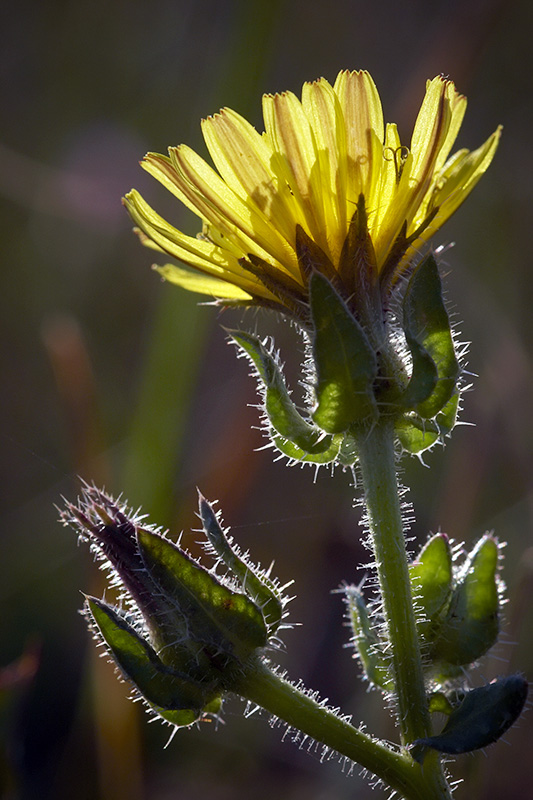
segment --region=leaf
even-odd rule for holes
[[[495,742],[511,727],[521,714],[527,698],[528,690],[528,683],[521,675],[511,675],[494,681],[486,685],[467,692],[461,704],[451,713],[441,735],[416,740],[413,744],[412,756],[422,764],[428,747],[443,753],[452,754],[464,753],[485,747]]]
[[[432,358],[427,351],[415,337],[405,330],[406,341],[411,354],[412,364],[412,371],[410,380],[406,389],[399,399],[399,404],[406,408],[417,410],[420,405],[429,398],[434,391],[438,381],[438,374],[436,365]]]
[[[441,440],[452,431],[456,423],[460,396],[458,391],[455,391],[452,395],[450,399],[436,416],[435,421],[438,427]]]
[[[424,419],[413,413],[407,413],[398,417],[395,423],[395,431],[403,450],[415,455],[432,448],[439,441],[443,442],[445,436],[449,434],[455,425],[457,417],[459,400],[459,393],[455,392],[443,408],[436,416],[434,420]]]
[[[413,363],[412,377],[399,403],[405,407],[410,407],[426,420],[436,416],[450,399],[454,391],[460,372],[460,368],[457,360],[448,317],[442,295],[442,286],[436,261],[432,254],[428,254],[419,264],[410,278],[403,301],[403,321],[406,340],[411,352]]]
[[[431,448],[439,439],[439,431],[437,425],[431,420],[424,420],[412,414],[404,414],[397,419],[395,425],[395,431],[401,445],[404,450],[412,454],[417,454]]]
[[[377,358],[362,327],[352,315],[327,279],[315,272],[310,279],[310,304],[313,327],[312,346],[317,378],[315,387],[317,406],[313,414],[314,421],[327,433],[344,433],[353,424],[377,418],[378,412],[373,390],[373,384],[377,375]]]
[[[330,444],[327,450],[320,452],[311,452],[303,450],[291,441],[278,435],[272,435],[272,441],[276,448],[284,455],[293,460],[304,463],[325,464],[329,464],[336,460],[340,450],[342,440],[342,436],[338,435],[330,438]]]

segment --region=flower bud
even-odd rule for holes
[[[358,657],[365,676],[370,683],[386,691],[391,691],[393,687],[389,669],[390,665],[384,655],[384,643],[380,638],[378,633],[371,623],[369,611],[360,587],[352,586],[345,586],[344,591],[348,614],[348,620],[352,633],[351,641]]]
[[[501,586],[498,572],[499,568],[499,548],[497,540],[487,533],[478,543],[459,572],[445,612],[441,617],[440,625],[436,628],[429,655],[433,664],[437,664],[442,676],[451,675],[457,672],[459,667],[470,665],[486,653],[495,642],[499,633],[499,623]]]
[[[204,498],[200,498],[200,510],[212,548],[220,554],[229,569],[229,575],[223,578],[208,570],[160,532],[145,525],[139,516],[130,515],[124,507],[96,488],[86,486],[78,505],[68,504],[61,516],[64,523],[76,529],[113,574],[112,585],[120,587],[123,606],[116,608],[94,598],[87,598],[85,613],[96,634],[102,639],[123,676],[131,681],[152,710],[176,726],[188,725],[208,713],[215,713],[220,708],[222,696],[242,677],[269,644],[269,636],[279,628],[286,600],[274,580],[263,576],[240,558],[224,534],[211,507]]]

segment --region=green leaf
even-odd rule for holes
[[[349,311],[342,300],[326,278],[316,272],[311,276],[309,294],[313,331],[312,346],[317,378],[316,389],[317,407],[313,414],[313,421],[328,433],[343,433],[353,424],[377,418],[378,412],[373,390],[373,384],[377,375],[377,358],[361,326]]]
[[[413,595],[425,620],[430,621],[439,613],[450,597],[452,585],[452,564],[451,553],[448,538],[445,534],[436,534],[425,544],[417,558],[409,567]]]
[[[147,702],[162,716],[168,719],[167,711],[171,714],[173,723],[177,725],[188,725],[197,720],[210,704],[220,702],[218,693],[212,685],[198,683],[184,674],[177,673],[165,666],[151,646],[112,608],[96,598],[88,597],[85,602],[90,616],[100,632],[120,670],[127,679],[132,682]]]
[[[278,628],[282,618],[283,606],[281,595],[276,589],[274,583],[265,576],[256,574],[248,563],[240,557],[222,529],[212,507],[203,496],[199,494],[199,511],[205,533],[211,545],[216,553],[239,581],[243,589],[261,609],[270,633],[274,633]]]
[[[486,685],[467,692],[461,704],[451,713],[441,735],[416,740],[413,744],[412,756],[422,764],[427,747],[443,753],[452,754],[464,753],[485,747],[495,742],[511,727],[521,714],[527,698],[528,690],[528,683],[521,675],[512,675],[494,681]]]
[[[495,642],[499,632],[499,608],[498,575],[499,554],[497,541],[491,535],[484,535],[470,555],[452,594],[445,618],[441,625],[430,655],[434,661],[442,661],[444,670],[446,663],[452,666],[462,666],[472,663],[486,653]]]
[[[358,457],[356,440],[349,434],[345,434],[342,438],[337,460],[342,465],[346,467],[352,467],[356,462]]]
[[[140,528],[138,532],[138,540],[141,557],[148,572],[163,594],[167,603],[172,603],[187,622],[188,636],[194,641],[204,643],[235,659],[240,663],[251,655],[255,649],[265,647],[267,640],[267,629],[261,611],[248,597],[225,586],[219,580],[170,541],[153,532]]]
[[[436,416],[446,404],[453,394],[460,371],[451,334],[450,324],[442,296],[442,287],[437,264],[432,254],[428,254],[420,263],[410,278],[403,301],[403,321],[406,340],[411,351],[413,366],[412,376],[404,394],[400,399],[400,404],[413,409],[423,418],[430,419]]]
[[[230,336],[252,360],[265,387],[265,411],[274,430],[295,447],[294,452],[302,454],[297,460],[305,460],[306,455],[323,455],[331,450],[332,438],[305,420],[298,411],[291,398],[286,386],[284,376],[274,358],[256,336],[242,331],[229,331]],[[326,455],[326,462],[330,459]],[[298,457],[292,454],[292,458]]]
[[[348,617],[353,635],[352,640],[360,660],[361,666],[368,680],[373,684],[387,691],[393,688],[381,651],[381,644],[378,636],[372,626],[364,598],[359,588],[354,586],[346,586],[344,590],[348,609]]]

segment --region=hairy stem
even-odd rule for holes
[[[406,800],[449,800],[451,796],[440,772],[428,768],[428,758],[422,767],[411,759],[409,755],[395,751],[356,728],[274,673],[264,663],[258,663],[255,668],[247,671],[240,686],[234,689],[245,698],[259,705],[296,730],[357,763],[381,779],[386,785],[395,790]]]
[[[430,722],[409,575],[394,449],[394,433],[392,425],[385,421],[375,425],[373,429],[357,435],[358,457],[363,480],[365,501],[380,587],[391,657],[402,743],[406,745],[417,739],[430,735]],[[447,791],[439,759],[436,755],[425,758],[424,769],[432,773]]]
[[[363,479],[366,509],[379,580],[392,661],[392,667],[397,697],[399,722],[403,744],[408,744],[416,739],[428,736],[430,732],[429,718],[419,645],[412,599],[396,469],[393,432],[392,426],[380,422],[369,432],[359,435],[357,443],[360,467]]]

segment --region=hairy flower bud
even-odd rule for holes
[[[68,503],[61,516],[64,523],[75,528],[112,572],[112,584],[120,589],[121,606],[117,608],[93,597],[86,598],[85,613],[95,632],[103,641],[123,676],[131,682],[152,709],[167,721],[177,726],[190,724],[208,713],[217,713],[223,697],[253,664],[269,644],[269,637],[280,627],[286,602],[276,582],[243,560],[224,534],[212,507],[200,496],[200,514],[210,546],[225,562],[230,572],[225,578],[204,567],[159,531],[147,526],[139,515],[131,515],[124,506],[96,488],[86,486],[77,505]]]

